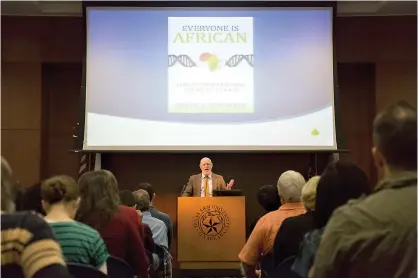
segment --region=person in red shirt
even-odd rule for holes
[[[135,209],[121,205],[119,195],[118,184],[116,179],[112,173],[106,170],[101,170],[84,173],[79,180],[81,202],[77,214],[76,219],[81,222],[86,224],[98,231],[103,239],[110,255],[121,259],[127,262],[133,269],[135,274],[143,278],[148,278],[149,261],[145,251],[143,240],[141,236],[143,229],[137,213]]]

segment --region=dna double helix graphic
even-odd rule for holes
[[[248,55],[244,55],[238,54],[229,58],[225,64],[226,66],[231,67],[236,67],[240,62],[244,60],[252,67],[253,67],[253,56],[252,54]]]
[[[195,67],[196,65],[194,61],[187,55],[168,55],[168,67],[170,67],[174,66],[177,62],[181,64],[182,66],[187,67]]]

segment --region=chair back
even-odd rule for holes
[[[25,278],[21,267],[17,265],[7,265],[1,267],[1,276],[4,277],[23,278]]]
[[[132,269],[124,260],[111,256],[110,256],[107,261],[107,267],[108,277],[113,278],[132,278],[134,277],[134,273]]]
[[[152,253],[149,251],[145,249],[146,254],[148,258],[150,266],[154,265],[153,264],[153,259],[154,261]]]
[[[277,268],[276,268],[271,276],[273,278],[300,278],[298,274],[292,271],[292,266],[295,261],[296,257],[295,256],[291,256],[282,261]]]
[[[103,278],[108,277],[107,275],[95,268],[90,266],[76,263],[73,263],[67,262],[67,266],[70,273],[74,278],[87,278],[85,277],[94,278]]]
[[[261,274],[261,278],[265,278],[270,277],[274,270],[273,254],[271,253],[267,253],[263,258],[261,262],[260,263]]]
[[[159,259],[159,265],[157,271],[156,269],[157,276],[161,278],[161,277],[165,278],[167,277],[171,277],[171,269],[167,269],[169,268],[169,266],[167,262],[169,259],[167,256],[166,252],[167,252],[165,248],[161,246],[156,244],[156,253]]]

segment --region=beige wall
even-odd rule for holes
[[[377,63],[376,68],[376,92],[379,92],[376,96],[376,106],[378,110],[383,109],[392,103],[399,100],[405,100],[417,107],[417,65],[416,61],[386,61]]]
[[[2,16],[1,21],[2,28],[1,37],[1,66],[2,70],[1,77],[1,154],[8,159],[19,181],[26,186],[33,184],[40,180],[41,163],[42,159],[41,148],[43,104],[42,83],[42,62],[81,62],[82,56],[82,18],[46,17],[18,17]]]
[[[1,16],[2,30],[1,34],[2,42],[2,90],[1,149],[2,153],[11,163],[18,177],[25,185],[30,185],[39,180],[42,163],[47,163],[42,159],[41,146],[41,136],[44,131],[42,116],[45,112],[42,82],[42,62],[57,63],[81,63],[83,50],[82,18],[48,17],[17,17]],[[337,61],[343,63],[376,63],[376,100],[375,105],[378,110],[397,99],[405,99],[416,103],[416,84],[417,36],[416,17],[379,17],[337,18],[335,26],[336,34],[336,45]]]
[[[371,62],[376,64],[376,110],[378,111],[399,100],[406,100],[412,103],[416,108],[417,100],[417,20],[416,16],[408,16],[404,17],[369,17],[347,18],[338,18],[336,26],[336,49],[338,62],[350,63],[355,62]]]

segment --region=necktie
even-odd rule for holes
[[[209,186],[209,182],[208,184],[209,177],[206,175],[204,178],[204,196],[206,197],[210,197]]]

